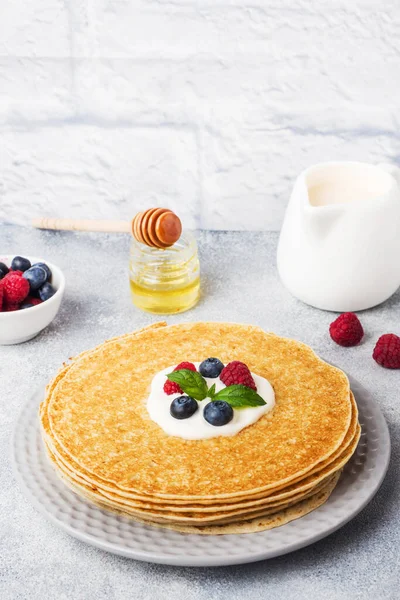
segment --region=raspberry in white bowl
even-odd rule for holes
[[[39,258],[16,255],[0,255],[0,345],[17,344],[33,338],[53,321],[59,309],[65,288],[65,279],[63,273],[56,265]]]

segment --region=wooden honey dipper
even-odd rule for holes
[[[166,248],[172,246],[179,238],[181,234],[182,228],[181,222],[178,216],[169,209],[161,208],[152,208],[139,213],[133,218],[131,222],[121,221],[97,220],[79,220],[56,218],[39,218],[31,220],[33,227],[41,229],[95,232],[130,233],[134,236],[136,240],[151,247],[162,248]]]

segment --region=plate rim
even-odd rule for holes
[[[36,399],[45,387],[45,385],[40,386],[21,407],[15,420],[11,440],[11,464],[14,476],[25,498],[33,505],[36,510],[50,522],[72,537],[104,551],[128,558],[145,562],[176,566],[203,567],[223,566],[250,563],[266,560],[287,554],[308,546],[327,537],[345,525],[359,514],[373,498],[379,490],[386,475],[390,463],[391,451],[391,442],[389,430],[386,420],[379,406],[374,399],[370,391],[355,378],[347,374],[351,388],[356,388],[355,395],[357,402],[357,390],[362,393],[374,410],[374,420],[379,422],[383,440],[379,470],[376,465],[373,470],[376,475],[372,487],[359,504],[334,523],[325,529],[282,546],[275,549],[268,548],[263,551],[238,555],[217,556],[183,555],[166,554],[161,551],[154,552],[128,548],[124,548],[112,541],[104,541],[92,534],[85,532],[73,527],[47,510],[47,509],[30,489],[19,466],[16,456],[16,443],[19,433],[19,423],[25,412],[31,408],[32,401],[38,407]],[[299,519],[310,518],[328,505],[326,503]],[[234,534],[229,536],[244,536],[248,537],[258,535],[263,532],[255,532],[248,534]],[[108,513],[87,502],[93,510],[106,514]],[[198,537],[198,534],[179,533],[178,535]],[[286,527],[298,519],[281,526]],[[210,538],[220,538],[211,534]],[[41,452],[45,452],[42,444]],[[112,518],[120,518],[114,514]]]

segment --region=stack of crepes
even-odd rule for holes
[[[319,359],[309,347],[296,341],[279,337],[255,327],[237,324],[201,322],[168,326],[164,322],[109,341],[92,350],[81,354],[64,367],[49,385],[40,411],[43,439],[52,464],[65,483],[80,496],[104,509],[122,514],[139,521],[184,532],[214,534],[254,532],[278,526],[306,514],[326,501],[335,487],[342,469],[355,451],[360,435],[357,407],[344,373]],[[242,360],[254,372],[268,379],[275,391],[276,406],[256,422],[234,436],[197,440],[187,440],[167,435],[148,415],[146,404],[151,380],[158,371],[182,361],[200,361],[206,356],[218,356],[225,364],[233,360]]]

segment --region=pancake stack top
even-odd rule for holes
[[[68,486],[90,501],[102,507],[154,525],[201,533],[231,533],[256,531],[280,525],[309,512],[324,502],[333,490],[342,469],[354,452],[360,435],[357,408],[344,373],[320,360],[311,349],[303,344],[267,333],[256,327],[226,323],[195,323],[169,326],[159,323],[150,327],[109,341],[91,351],[83,353],[62,369],[48,387],[40,412],[43,438],[52,464]],[[181,362],[182,358],[196,362],[209,355],[218,355],[222,361],[242,360],[255,373],[267,379],[274,388],[276,404],[273,410],[234,436],[199,440],[188,440],[166,435],[160,427],[150,419],[146,406],[149,385],[154,375],[169,365]]]

